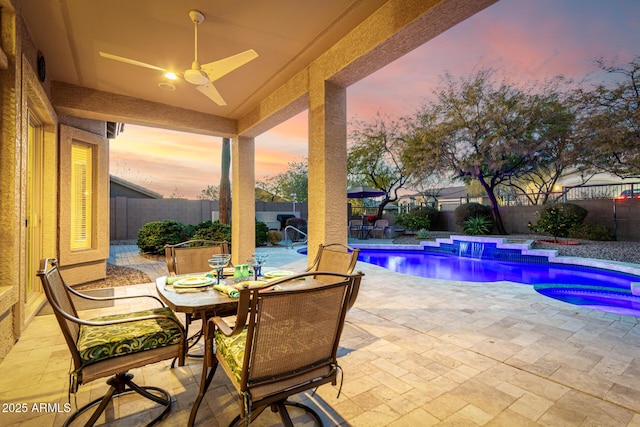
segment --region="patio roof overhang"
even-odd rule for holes
[[[54,106],[60,111],[84,117],[172,128],[186,128],[198,133],[208,133],[221,136],[240,134],[254,136],[307,108],[308,104],[304,100],[310,76],[318,76],[346,88],[496,1],[490,0],[334,0],[301,3],[295,0],[269,1],[259,0],[243,6],[233,2],[195,1],[186,5],[182,2],[153,0],[97,2],[24,0],[18,4],[35,42],[46,61],[46,74],[51,81]],[[161,72],[102,58],[98,52],[105,51],[144,62],[182,71],[189,68],[194,57],[194,29],[187,13],[191,7],[204,12],[205,20],[198,28],[199,59],[202,63],[216,60],[247,49],[255,49],[260,57],[218,80],[215,84],[229,105],[219,107],[183,80],[176,81],[176,91],[166,92],[157,86],[163,80]]]
[[[249,4],[197,1],[185,6],[182,2],[150,0],[98,2],[24,0],[18,5],[35,42],[46,61],[47,79],[44,84],[58,113],[84,118],[136,124],[232,138],[233,205],[252,208],[254,199],[254,162],[254,137],[305,110],[309,110],[309,204],[310,256],[320,242],[346,243],[346,202],[346,172],[346,88],[495,2],[497,0],[332,0],[301,3],[295,0],[272,1],[258,0]],[[101,51],[180,71],[189,68],[194,56],[194,29],[188,14],[189,8],[198,8],[207,18],[198,28],[199,59],[207,63],[251,48],[258,52],[258,58],[216,81],[216,86],[227,102],[228,106],[218,106],[185,81],[177,80],[175,91],[164,91],[158,85],[164,81],[160,71],[106,59],[98,55]],[[253,251],[253,209],[244,210],[233,218],[234,260],[243,259]]]

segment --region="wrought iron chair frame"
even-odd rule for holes
[[[307,272],[273,281],[261,288],[241,289],[235,325],[229,326],[220,316],[209,319],[206,329],[205,356],[199,394],[193,405],[188,425],[193,426],[200,405],[220,363],[241,397],[241,412],[229,425],[234,426],[244,419],[247,425],[258,417],[266,408],[270,407],[279,414],[285,426],[292,425],[286,406],[295,406],[303,409],[321,424],[321,419],[313,409],[303,404],[287,401],[288,397],[327,383],[336,384],[339,368],[337,360],[338,345],[343,328],[348,306],[359,286],[363,274],[347,274],[314,271]],[[263,300],[290,295],[298,295],[340,288],[344,289],[338,312],[335,334],[332,340],[331,356],[303,369],[297,369],[293,372],[287,372],[261,379],[251,378],[250,370],[255,362],[253,345],[261,327],[261,305]],[[241,379],[238,383],[220,353],[214,349],[214,334],[216,329],[228,337],[240,334],[243,330],[247,330],[246,345]],[[294,284],[301,279],[323,276],[324,280],[314,280],[311,285],[296,286],[292,289],[287,289],[287,282]]]
[[[181,367],[184,363],[186,334],[183,325],[177,320],[162,314],[156,314],[113,320],[88,320],[80,318],[71,299],[71,295],[91,301],[104,301],[139,298],[150,298],[158,302],[161,307],[166,307],[158,297],[151,295],[136,295],[109,297],[94,297],[77,291],[66,284],[60,274],[56,259],[42,259],[38,275],[41,279],[45,293],[59,324],[72,357],[74,367],[70,383],[69,393],[75,392],[79,386],[103,377],[112,376],[107,381],[110,387],[105,395],[92,401],[80,408],[67,419],[63,426],[70,425],[75,419],[92,408],[99,405],[85,425],[93,425],[113,398],[126,394],[137,393],[165,407],[163,411],[148,425],[152,425],[163,419],[171,409],[171,396],[169,392],[160,388],[151,386],[139,386],[132,381],[133,377],[128,370],[165,360],[177,358]],[[179,343],[147,350],[117,356],[84,365],[76,344],[81,326],[105,326],[161,319],[171,322],[179,329],[181,338]],[[57,285],[51,282],[59,279],[61,289],[53,289]],[[66,301],[60,301],[61,297]]]

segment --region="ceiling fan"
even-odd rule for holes
[[[224,106],[227,104],[213,84],[214,81],[254,59],[259,55],[252,49],[240,53],[217,61],[201,65],[198,60],[198,24],[204,21],[204,14],[196,10],[191,10],[188,15],[195,25],[195,58],[190,69],[185,70],[182,76],[186,81],[196,86],[197,89],[220,106]],[[142,67],[164,72],[166,77],[176,79],[177,75],[171,71],[158,66],[119,56],[100,51],[99,53],[102,57]]]

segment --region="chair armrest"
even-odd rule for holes
[[[226,336],[230,337],[238,334],[243,331],[245,326],[246,322],[241,323],[236,321],[233,327],[227,324],[225,320],[222,317],[216,316],[209,319],[207,327],[207,335],[213,336],[213,332],[216,328],[222,333]]]
[[[206,331],[207,337],[209,334],[213,335],[214,326],[218,328],[224,335],[229,336],[238,335],[245,327],[250,310],[251,300],[251,293],[259,291],[255,288],[253,289],[245,288],[239,290],[240,294],[238,304],[235,324],[233,328],[226,323],[222,317],[216,316],[208,320]],[[271,287],[270,283],[267,287]],[[258,289],[263,290],[263,288]]]
[[[69,286],[65,285],[69,292],[76,296],[87,300],[98,301],[107,301],[127,299],[138,298],[151,298],[159,302],[161,307],[165,307],[165,305],[159,297],[152,295],[135,295],[98,297],[87,295],[76,290]]]
[[[144,316],[126,318],[114,320],[100,321],[82,319],[71,315],[67,313],[53,301],[49,302],[55,312],[68,320],[81,325],[92,326],[105,326],[125,323],[129,323],[142,320],[165,319],[170,321],[177,325],[182,332],[183,337],[184,335],[184,326],[178,321],[168,316],[160,314],[156,314]]]

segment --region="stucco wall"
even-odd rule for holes
[[[49,75],[41,82],[36,73],[39,49],[30,38],[29,32],[19,15],[15,14],[13,0],[0,0],[1,30],[0,44],[7,58],[7,69],[0,71],[0,92],[2,96],[2,119],[0,126],[0,221],[3,243],[0,247],[0,269],[4,280],[0,287],[0,359],[8,352],[44,301],[44,294],[38,291],[41,285],[35,274],[39,260],[45,257],[59,257],[59,161],[58,128],[59,120],[98,134],[105,134],[105,123],[64,116],[61,120],[50,102],[51,84]],[[43,134],[36,144],[37,158],[41,160],[31,175],[35,185],[41,188],[39,213],[32,217],[28,216],[29,197],[27,185],[29,181],[28,164],[28,123],[29,111],[36,118]],[[107,218],[105,214],[103,243],[106,251],[99,266],[93,259],[89,264],[89,276],[104,277],[108,247]],[[27,300],[27,281],[32,282],[36,292]],[[104,185],[105,209],[108,198],[108,179]],[[104,156],[103,165],[108,166],[108,157]],[[29,253],[33,256],[34,263],[30,261]],[[36,239],[39,244],[31,246]],[[28,237],[29,233],[34,233],[34,237]]]
[[[173,199],[143,199],[118,197],[110,199],[110,240],[136,240],[139,229],[145,224],[152,221],[173,220],[186,224],[195,224],[212,219],[212,212],[218,212],[218,201]],[[258,202],[254,203],[256,212],[291,212],[293,207],[291,202]],[[296,203],[296,210],[302,218],[307,218],[307,203]]]
[[[100,279],[106,277],[106,261],[109,256],[109,226],[108,219],[109,189],[109,178],[108,167],[109,163],[108,144],[106,137],[106,122],[84,119],[73,119],[65,116],[61,118],[59,149],[60,154],[59,187],[59,233],[58,237],[59,251],[58,259],[61,270],[67,283],[72,285]],[[71,149],[72,143],[78,141],[92,146],[95,160],[93,173],[95,178],[92,190],[93,205],[92,210],[93,219],[92,224],[92,241],[90,247],[75,251],[71,249],[71,231],[72,227],[71,218]],[[69,126],[65,124],[70,122],[75,126]]]
[[[0,41],[2,50],[7,55],[8,69],[0,72],[0,91],[2,98],[2,117],[0,133],[0,208],[0,228],[2,232],[3,243],[0,247],[0,269],[3,273],[3,285],[0,290],[0,357],[4,356],[17,337],[19,332],[14,326],[14,308],[18,301],[19,268],[16,264],[19,254],[19,224],[17,220],[19,216],[19,178],[16,174],[16,160],[19,156],[20,146],[18,137],[19,133],[18,100],[20,96],[19,87],[20,76],[16,71],[16,56],[18,47],[15,31],[15,23],[14,16],[7,9],[0,9],[1,22],[0,26],[1,34]]]

